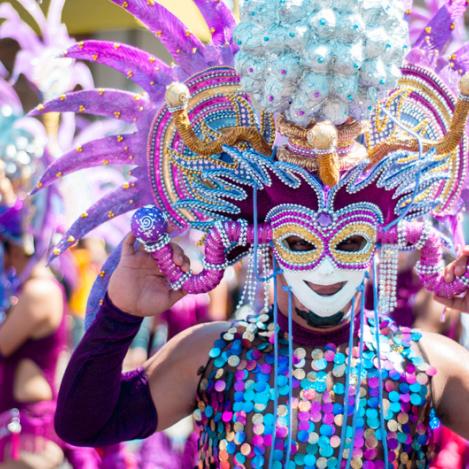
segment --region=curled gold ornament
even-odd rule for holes
[[[166,97],[166,101],[169,108],[173,115],[173,121],[181,138],[186,146],[193,152],[202,156],[208,156],[223,152],[223,145],[233,146],[239,143],[244,142],[250,144],[255,151],[265,155],[270,156],[272,152],[272,148],[255,127],[230,127],[220,130],[222,136],[217,140],[202,140],[198,137],[193,128],[190,121],[188,110],[190,102],[190,94],[186,85],[179,83],[173,83],[167,87]]]
[[[280,148],[277,154],[279,160],[296,164],[310,171],[316,171],[324,184],[331,187],[337,184],[340,179],[340,172],[347,170],[367,158],[365,147],[356,141],[357,137],[363,133],[364,123],[349,119],[344,125],[336,126],[328,121],[314,122],[306,128],[300,127],[288,121],[282,114],[277,120],[277,129],[280,134],[288,139],[289,146]],[[295,150],[295,146],[310,151],[315,156],[307,156]]]
[[[434,141],[425,139],[422,142],[422,148],[425,153],[434,148],[438,156],[449,154],[457,148],[461,141],[464,135],[467,119],[469,115],[469,73],[465,73],[460,82],[460,90],[461,96],[458,98],[451,122],[449,130],[443,138]],[[370,167],[377,164],[389,154],[396,151],[400,151],[419,152],[419,143],[416,139],[406,138],[399,138],[394,136],[385,140],[381,143],[369,150]]]
[[[319,177],[324,184],[331,187],[335,186],[340,181],[339,158],[337,153],[338,131],[336,127],[331,122],[326,121],[316,124],[307,134],[307,140],[313,149],[318,151],[319,155],[317,159],[319,168]]]
[[[187,108],[187,106],[191,96],[188,87],[183,83],[177,82],[173,82],[166,88],[165,99],[167,104],[170,109],[179,108]]]

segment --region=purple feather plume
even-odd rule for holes
[[[90,61],[106,65],[123,74],[129,79],[141,87],[150,94],[153,100],[158,100],[163,96],[165,87],[173,81],[180,78],[175,75],[175,70],[170,67],[152,55],[137,48],[123,44],[106,41],[92,40],[77,43],[66,52],[66,56],[72,58]]]
[[[138,134],[132,134],[128,135],[107,137],[85,144],[71,151],[52,163],[47,169],[34,192],[44,187],[47,187],[59,178],[82,169],[87,168],[104,165],[130,165],[135,164],[138,156],[144,159],[145,155],[133,155],[131,151],[139,140]]]
[[[37,24],[41,30],[46,29],[46,19],[43,12],[41,8],[36,0],[16,0],[31,16]]]
[[[420,48],[426,50],[435,50],[442,52],[445,48],[451,39],[452,35],[451,25],[453,21],[451,15],[446,6],[445,6],[440,9],[427,26],[428,30],[424,29],[414,45],[414,47]]]
[[[149,106],[148,100],[138,94],[117,90],[107,89],[105,90],[88,90],[69,93],[38,107],[29,114],[34,116],[41,115],[50,112],[66,112],[83,113],[120,119],[128,123],[136,122],[143,112],[147,110]]]
[[[42,47],[40,42],[32,28],[23,22],[16,10],[8,3],[0,4],[0,18],[5,21],[0,25],[0,39],[10,38],[15,40],[19,45],[21,49],[29,51],[39,51]]]
[[[412,0],[405,0],[405,9],[410,12],[408,17],[409,21],[411,43],[414,45],[426,28],[442,7],[446,7],[454,25],[451,29],[451,33],[452,41],[456,43],[456,47],[462,44],[465,40],[464,14],[467,8],[466,0],[425,0],[424,6],[412,6]]]
[[[156,1],[152,0],[111,0],[134,16],[146,26],[162,43],[173,57],[176,61],[180,53],[193,54],[194,49],[202,52],[205,46],[194,34],[190,33],[184,24],[177,17]]]
[[[213,0],[193,0],[199,9],[207,23],[212,35],[212,41],[214,45],[223,45],[231,43],[233,31],[236,26],[236,21],[231,11],[224,2]]]

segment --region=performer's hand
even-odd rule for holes
[[[134,249],[136,238],[132,235],[128,235],[123,244],[121,258],[119,263],[110,280],[108,291],[109,298],[116,307],[127,313],[137,316],[152,316],[160,314],[167,310],[186,294],[181,291],[173,291],[170,287],[167,280],[160,271],[154,259],[142,249]],[[185,271],[189,271],[190,265],[189,260],[178,245],[172,244],[174,254],[173,261]]]
[[[464,275],[467,268],[467,263],[469,256],[469,246],[465,246],[457,259],[446,267],[444,275],[445,281],[450,284],[456,278]],[[447,298],[435,297],[435,300],[452,309],[464,312],[469,311],[469,292],[467,292],[461,297],[457,297],[449,299]]]

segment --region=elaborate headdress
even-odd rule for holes
[[[218,0],[195,0],[212,33],[212,41],[205,45],[157,1],[112,0],[142,22],[165,45],[175,61],[171,66],[143,51],[124,44],[92,40],[79,43],[68,50],[67,57],[103,63],[119,71],[145,91],[141,94],[104,89],[71,93],[39,107],[34,113],[70,111],[112,117],[134,124],[135,131],[82,144],[51,165],[37,187],[47,187],[63,175],[88,167],[134,164],[132,181],[90,206],[55,249],[54,255],[59,255],[97,225],[138,208],[131,227],[174,287],[194,294],[212,290],[221,280],[226,266],[248,254],[250,259],[244,299],[253,303],[258,281],[266,285],[282,270],[290,299],[295,295],[325,325],[349,304],[357,291],[361,292],[380,242],[380,273],[375,272],[374,284],[380,286],[379,307],[384,313],[393,308],[398,250],[417,249],[422,254],[417,269],[426,288],[448,297],[467,290],[468,274],[447,285],[441,277],[441,236],[425,218],[457,214],[461,193],[466,184],[468,162],[466,119],[469,112],[469,76],[462,77],[459,98],[438,73],[450,79],[457,70],[458,80],[466,70],[464,47],[449,60],[427,61],[428,49],[442,51],[454,33],[455,2],[446,2],[422,32],[412,49],[408,43],[404,4],[396,1],[370,0],[245,0],[239,29],[226,5]],[[204,268],[200,274],[185,273],[173,263],[167,224],[180,231],[190,226],[206,232]],[[89,322],[92,318],[118,256],[116,252],[103,269],[90,300]],[[316,294],[310,283],[322,285],[325,272],[333,272],[341,291],[328,297]],[[289,247],[292,235],[304,241],[302,253]],[[347,249],[353,237],[359,237],[358,249]],[[384,446],[386,430],[382,417],[380,431]],[[273,316],[276,324],[277,304],[274,299]],[[359,313],[363,327],[364,300]],[[270,265],[269,251],[274,253],[274,266]],[[374,324],[379,324],[377,300]],[[379,327],[375,328],[379,356]],[[343,425],[343,446],[348,425]]]
[[[124,44],[90,40],[73,45],[66,54],[69,58],[89,60],[111,66],[145,90],[140,94],[105,89],[70,93],[39,107],[34,113],[72,111],[116,118],[134,124],[136,131],[82,144],[50,166],[37,187],[48,186],[61,176],[86,167],[134,164],[133,180],[99,201],[82,215],[54,251],[56,256],[93,228],[117,216],[150,203],[160,207],[171,224],[183,230],[190,225],[207,232],[206,270],[197,276],[184,275],[171,265],[164,235],[152,248],[161,250],[172,284],[193,292],[210,290],[220,281],[225,266],[250,250],[257,257],[257,243],[267,245],[273,241],[279,264],[293,271],[311,268],[328,255],[337,266],[362,268],[370,262],[378,238],[393,246],[397,245],[397,226],[400,221],[400,243],[407,246],[406,222],[425,215],[455,213],[466,178],[467,159],[465,125],[469,105],[466,96],[469,90],[465,79],[459,101],[433,70],[408,62],[398,71],[408,50],[403,5],[397,2],[340,2],[341,13],[337,14],[337,4],[309,1],[305,16],[305,1],[245,2],[241,24],[233,35],[235,20],[223,2],[195,1],[212,31],[212,42],[204,44],[158,2],[114,1],[143,22],[167,48],[175,60],[171,67],[148,53]],[[444,32],[427,27],[416,47],[444,47],[454,31],[450,7],[445,5],[437,14],[450,19]],[[282,240],[294,229],[319,245],[310,260],[288,252]],[[338,254],[333,247],[356,229],[363,231],[369,244],[361,256]],[[422,274],[441,294],[442,284],[434,281],[436,261],[421,267]],[[434,241],[427,228],[418,225],[420,249]],[[392,275],[388,271],[381,292],[392,290]],[[151,218],[143,217],[142,234],[153,226]],[[276,135],[283,144],[273,149]],[[392,268],[382,261],[383,274]],[[371,118],[366,125],[359,119]]]
[[[11,184],[12,200],[0,200],[0,238],[4,241],[21,246],[27,254],[31,256],[26,267],[21,274],[3,271],[3,243],[0,249],[1,264],[0,269],[0,313],[10,306],[10,296],[16,294],[38,260],[47,254],[56,228],[53,208],[57,190],[52,188],[31,198],[27,197],[37,181],[37,177],[46,167],[49,161],[46,149],[47,141],[46,131],[43,125],[35,119],[25,116],[19,99],[13,87],[0,77],[0,95],[2,99],[0,110],[0,157],[2,185]]]
[[[47,141],[45,129],[37,120],[25,116],[20,102],[13,87],[3,79],[0,79],[0,94],[2,98],[2,105],[0,109],[0,159],[2,163],[2,172],[11,182],[19,198],[15,207],[11,208],[5,205],[5,201],[2,201],[3,211],[1,218],[1,235],[13,241],[20,242],[23,235],[27,232],[31,235],[34,230],[32,226],[32,220],[27,221],[19,213],[25,210],[24,205],[29,203],[24,200],[28,192],[32,190],[36,181],[34,177],[45,169],[43,157]],[[29,230],[26,225],[31,225]]]

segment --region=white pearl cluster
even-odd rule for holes
[[[358,119],[367,118],[373,105],[393,87],[400,75],[400,68],[408,48],[408,27],[404,17],[403,2],[388,0],[244,0],[241,21],[235,32],[235,40],[240,49],[235,60],[236,69],[241,76],[242,87],[252,96],[255,103],[268,111],[285,113],[289,120],[300,126],[307,126],[310,122],[327,119],[338,125],[344,123],[349,116]]]

